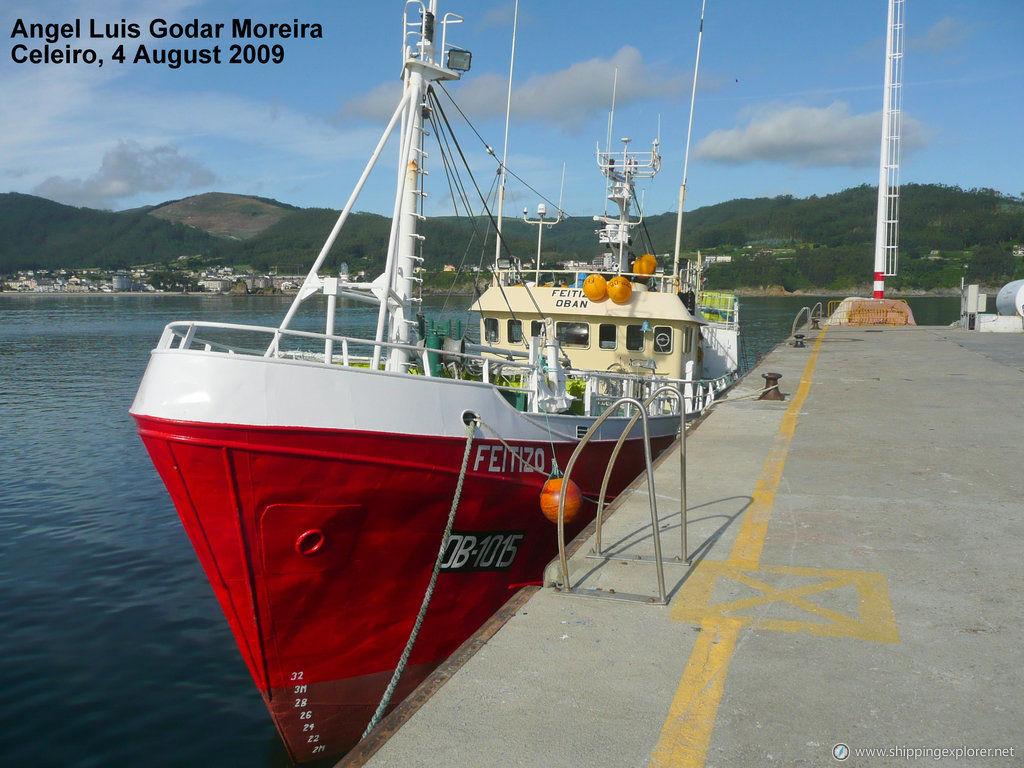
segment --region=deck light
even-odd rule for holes
[[[470,71],[472,54],[468,50],[453,49],[448,51],[448,68],[455,71],[463,72]]]

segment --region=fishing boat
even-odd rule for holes
[[[569,269],[542,269],[539,254],[532,270],[511,259],[497,259],[490,286],[471,307],[481,315],[481,340],[507,348],[525,347],[529,338],[543,335],[545,322],[550,320],[571,389],[582,395],[599,399],[583,403],[587,414],[619,397],[630,396],[651,382],[676,384],[684,394],[684,408],[695,414],[734,382],[739,365],[739,304],[734,295],[703,290],[700,264],[686,260],[681,269],[665,271],[652,253],[635,254],[635,231],[642,226],[643,216],[634,216],[637,180],[655,175],[661,167],[658,139],[648,152],[632,152],[628,137],[619,151],[597,151],[597,164],[606,181],[606,197],[616,208],[596,217],[598,242],[607,249],[596,256],[591,265]]]
[[[696,413],[712,402],[735,376],[735,366],[708,379],[700,374],[734,319],[704,320],[693,270],[666,275],[630,247],[632,183],[643,161],[653,170],[658,155],[600,154],[599,162],[620,215],[602,220],[601,241],[615,248],[619,260],[603,270],[531,279],[512,264],[495,265],[493,283],[477,301],[482,335],[478,342],[440,330],[420,314],[416,294],[427,152],[425,119],[440,127],[439,83],[459,80],[470,64],[469,53],[446,42],[454,15],[438,16],[437,1],[407,3],[402,44],[403,94],[372,156],[288,311],[277,327],[180,320],[165,326],[130,411],[229,623],[243,657],[293,761],[300,762],[344,752],[508,600],[515,585],[537,581],[557,550],[556,527],[538,508],[543,491],[557,490],[559,475],[583,440],[572,480],[582,502],[575,518],[562,520],[570,537],[591,519],[606,470],[615,452],[607,490],[612,497],[644,470],[647,447],[655,456],[675,440],[683,413]],[[328,274],[324,264],[391,133],[398,132],[399,155],[395,208],[383,274],[368,283]],[[377,314],[373,337],[347,335],[339,326],[352,302],[373,305]],[[321,303],[326,323],[322,333],[292,327],[302,303]]]

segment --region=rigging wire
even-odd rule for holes
[[[479,227],[471,209],[459,169],[454,163],[455,155],[451,148],[452,143],[457,151],[488,216],[488,227],[480,241],[484,248],[493,220],[487,201],[494,190],[494,181],[486,199],[481,192],[468,163],[445,113],[432,89],[428,92],[431,102],[431,119],[438,136],[438,145],[445,160],[446,168],[450,167],[452,173],[457,180],[456,185],[460,190],[471,226],[475,235],[479,234]],[[499,280],[498,285],[508,306],[509,303]],[[511,258],[511,251],[502,237],[501,244],[504,245]],[[444,122],[443,126],[433,116],[438,114]],[[463,257],[463,264],[470,247],[469,243]],[[483,251],[479,261],[483,262]],[[476,285],[474,281],[474,291],[476,294]],[[512,318],[516,319],[513,311]],[[497,237],[501,237],[499,230]]]
[[[486,230],[481,232],[467,191],[455,160],[455,154],[451,146],[452,142],[457,144],[457,140],[431,88],[432,106],[430,110],[430,121],[438,140],[438,146],[441,153],[456,216],[460,215],[457,202],[461,201],[472,229],[473,233],[466,246],[456,274],[444,303],[445,308],[450,299],[459,274],[464,271],[466,260],[475,239],[479,235],[481,244],[480,257],[477,264],[478,272],[483,270],[486,251],[486,245],[491,229],[492,217],[488,218]],[[485,198],[476,187],[486,211],[489,202],[494,198],[499,177],[495,176]],[[445,131],[436,116],[439,112],[445,120],[449,130]],[[477,299],[482,294],[474,277],[474,294]],[[473,174],[463,155],[463,161],[472,180]],[[452,189],[458,189],[458,197]]]
[[[471,206],[463,183],[457,169],[452,164],[452,154],[448,142],[448,137],[441,129],[436,119],[434,110],[430,108],[429,113],[429,120],[437,141],[446,178],[456,217],[459,217],[459,203],[463,206],[472,228],[472,233],[466,244],[463,254],[449,288],[442,307],[442,311],[447,308],[448,304],[452,297],[459,275],[463,273],[467,257],[477,237],[480,233],[475,220],[471,213]],[[482,239],[486,241],[486,233]]]
[[[470,169],[470,165],[454,132],[447,116],[436,97],[436,94],[430,94],[432,98],[432,105],[443,121],[451,141],[463,165],[466,169],[473,186],[483,205],[483,209],[491,224],[495,224],[495,218],[488,205]],[[510,259],[514,258],[505,238],[500,238],[501,244]]]
[[[448,116],[438,100],[435,92],[431,90],[428,94],[433,109],[439,116],[448,133],[445,144],[450,140],[456,151],[482,204],[485,213],[490,225],[494,227],[501,246],[508,257],[511,264],[518,264],[507,241],[497,226],[494,216],[476,181],[464,152],[451,126]],[[538,314],[542,319],[546,319],[546,315],[538,303],[531,290],[523,282],[526,292]],[[501,292],[513,320],[519,321],[513,310],[500,280],[494,281]],[[457,104],[452,100],[457,110],[464,116]],[[522,339],[522,344],[526,345],[525,334]],[[437,123],[438,129],[442,128],[441,123]],[[450,95],[446,94],[451,101]],[[523,279],[520,272],[519,277]]]
[[[444,87],[442,83],[437,83],[438,86],[458,112],[463,119],[480,141],[487,153],[494,157],[497,163],[499,174],[502,169],[503,164],[496,156],[493,149],[484,139],[466,115]],[[563,212],[561,206],[536,189],[521,177],[505,165],[504,170],[506,174],[511,176],[536,195],[557,210]]]

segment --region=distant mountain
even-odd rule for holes
[[[182,255],[203,255],[209,262],[249,266],[261,270],[280,265],[304,271],[315,258],[339,214],[329,209],[303,209],[263,198],[213,192],[142,209],[113,213],[65,206],[37,197],[12,193],[0,195],[0,272],[9,273],[18,269],[91,266],[115,268],[144,264],[168,264]],[[852,274],[868,274],[860,262],[870,263],[873,248],[876,190],[866,185],[821,197],[739,199],[684,212],[682,247],[687,251],[749,246],[754,251],[783,247],[796,248],[803,263],[800,280],[823,286]],[[1024,200],[991,190],[910,184],[901,189],[900,228],[900,258],[922,261],[934,251],[957,257],[978,249],[1010,253],[1010,244],[1024,242]],[[484,218],[435,217],[424,222],[423,258],[426,267],[440,270],[444,265],[487,266],[494,256],[494,226]],[[386,254],[390,220],[377,214],[353,213],[327,262],[330,269],[345,261],[352,271],[380,272]],[[543,233],[544,261],[592,258],[603,250],[595,235],[596,223],[589,217],[574,217]],[[646,215],[633,248],[639,252],[668,253],[674,245],[676,213]],[[526,261],[534,258],[537,230],[518,219],[506,219],[502,228],[508,251]],[[850,264],[836,272],[829,264],[842,258]],[[755,279],[733,274],[732,280]]]
[[[252,238],[280,221],[291,213],[301,209],[272,200],[250,196],[213,192],[161,204],[145,210],[151,215],[170,222],[182,224],[201,230],[215,236],[241,240]]]

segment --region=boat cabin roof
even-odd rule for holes
[[[706,325],[706,321],[690,312],[675,293],[648,290],[636,283],[628,300],[620,304],[607,297],[599,301],[589,299],[581,287],[525,284],[492,286],[470,307],[485,317],[506,317],[511,316],[533,318],[543,315],[557,320],[584,319],[595,322],[612,320],[627,321],[631,320],[659,323]]]

